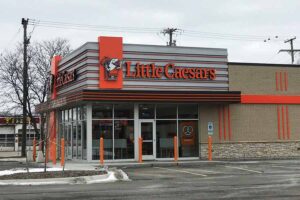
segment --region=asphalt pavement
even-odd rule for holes
[[[0,199],[64,199],[144,199],[226,199],[300,199],[300,161],[296,160],[285,160],[283,161],[261,161],[239,162],[205,163],[190,164],[176,166],[132,167],[122,167],[122,170],[127,173],[131,181],[120,181],[113,183],[82,185],[60,185],[38,186],[0,186]]]

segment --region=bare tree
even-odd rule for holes
[[[47,100],[49,76],[51,64],[51,60],[54,55],[59,55],[64,56],[70,52],[70,45],[67,39],[58,38],[57,39],[38,42],[34,42],[28,49],[28,86],[27,113],[30,118],[36,134],[39,133],[36,122],[34,119],[34,109],[35,105],[45,102]],[[2,112],[7,112],[16,115],[21,113],[23,100],[22,98],[23,94],[23,76],[22,71],[23,65],[22,54],[23,50],[21,44],[18,44],[15,49],[9,52],[6,52],[0,56],[0,84],[3,89],[0,92],[1,97],[0,100],[0,104],[5,105],[2,108]],[[40,132],[42,142],[44,139],[44,133],[43,133],[45,121],[45,117],[43,115],[42,117]]]

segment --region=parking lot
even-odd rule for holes
[[[70,199],[172,199],[300,199],[300,161],[288,160],[284,161],[260,161],[238,162],[230,162],[210,163],[206,162],[200,163],[186,163],[178,166],[162,165],[155,165],[152,167],[122,167],[121,169],[128,174],[131,181],[122,181],[113,183],[84,185],[62,185],[40,186],[0,186],[0,199],[53,199],[57,198]]]
[[[162,195],[172,195],[176,198],[207,199],[214,199],[218,198],[227,199],[300,199],[300,193],[299,189],[300,183],[300,165],[299,161],[262,161],[240,162],[234,162],[205,164],[188,166],[143,168],[139,169],[125,169],[129,176],[133,181],[148,182],[148,185],[137,187],[148,192],[157,190]]]

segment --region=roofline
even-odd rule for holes
[[[300,64],[284,64],[268,63],[255,63],[239,62],[229,62],[226,64],[231,65],[240,65],[255,66],[260,66],[275,67],[296,67],[294,68],[299,67],[300,69]]]

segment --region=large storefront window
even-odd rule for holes
[[[114,123],[114,145],[115,159],[133,159],[134,157],[134,121],[132,120],[115,120]]]
[[[177,134],[177,124],[176,120],[156,120],[156,137],[157,145],[156,143],[157,149],[157,158],[172,158],[174,155],[174,141],[173,143],[174,138]]]
[[[156,119],[157,145],[157,158],[168,158],[173,157],[174,149],[174,136],[177,136],[178,140],[178,145],[179,157],[198,157],[198,108],[198,104],[171,104],[167,105],[163,104],[158,104],[156,107]],[[170,119],[160,121],[159,118],[162,119]],[[177,120],[172,120],[174,118]]]
[[[92,160],[99,160],[99,152],[100,138],[103,137],[104,141],[104,159],[110,160],[115,159],[134,159],[134,105],[126,103],[122,103],[118,104],[99,104],[93,105],[92,110],[92,116],[93,120],[92,125]]]
[[[104,159],[113,159],[113,134],[113,121],[111,120],[93,120],[92,127],[92,147],[93,145],[92,158],[95,160],[99,160],[100,156],[99,154],[100,142],[100,140],[101,136],[104,140]]]
[[[65,142],[65,150],[67,158],[69,159],[73,158],[74,159],[85,159],[87,158],[86,151],[87,153],[86,147],[87,149],[86,142],[86,108],[87,107],[83,106],[81,107],[77,107],[71,108],[64,110],[59,111],[59,115],[58,138],[58,143],[60,146],[60,139],[64,138]],[[60,155],[60,148],[58,148],[58,155]]]

